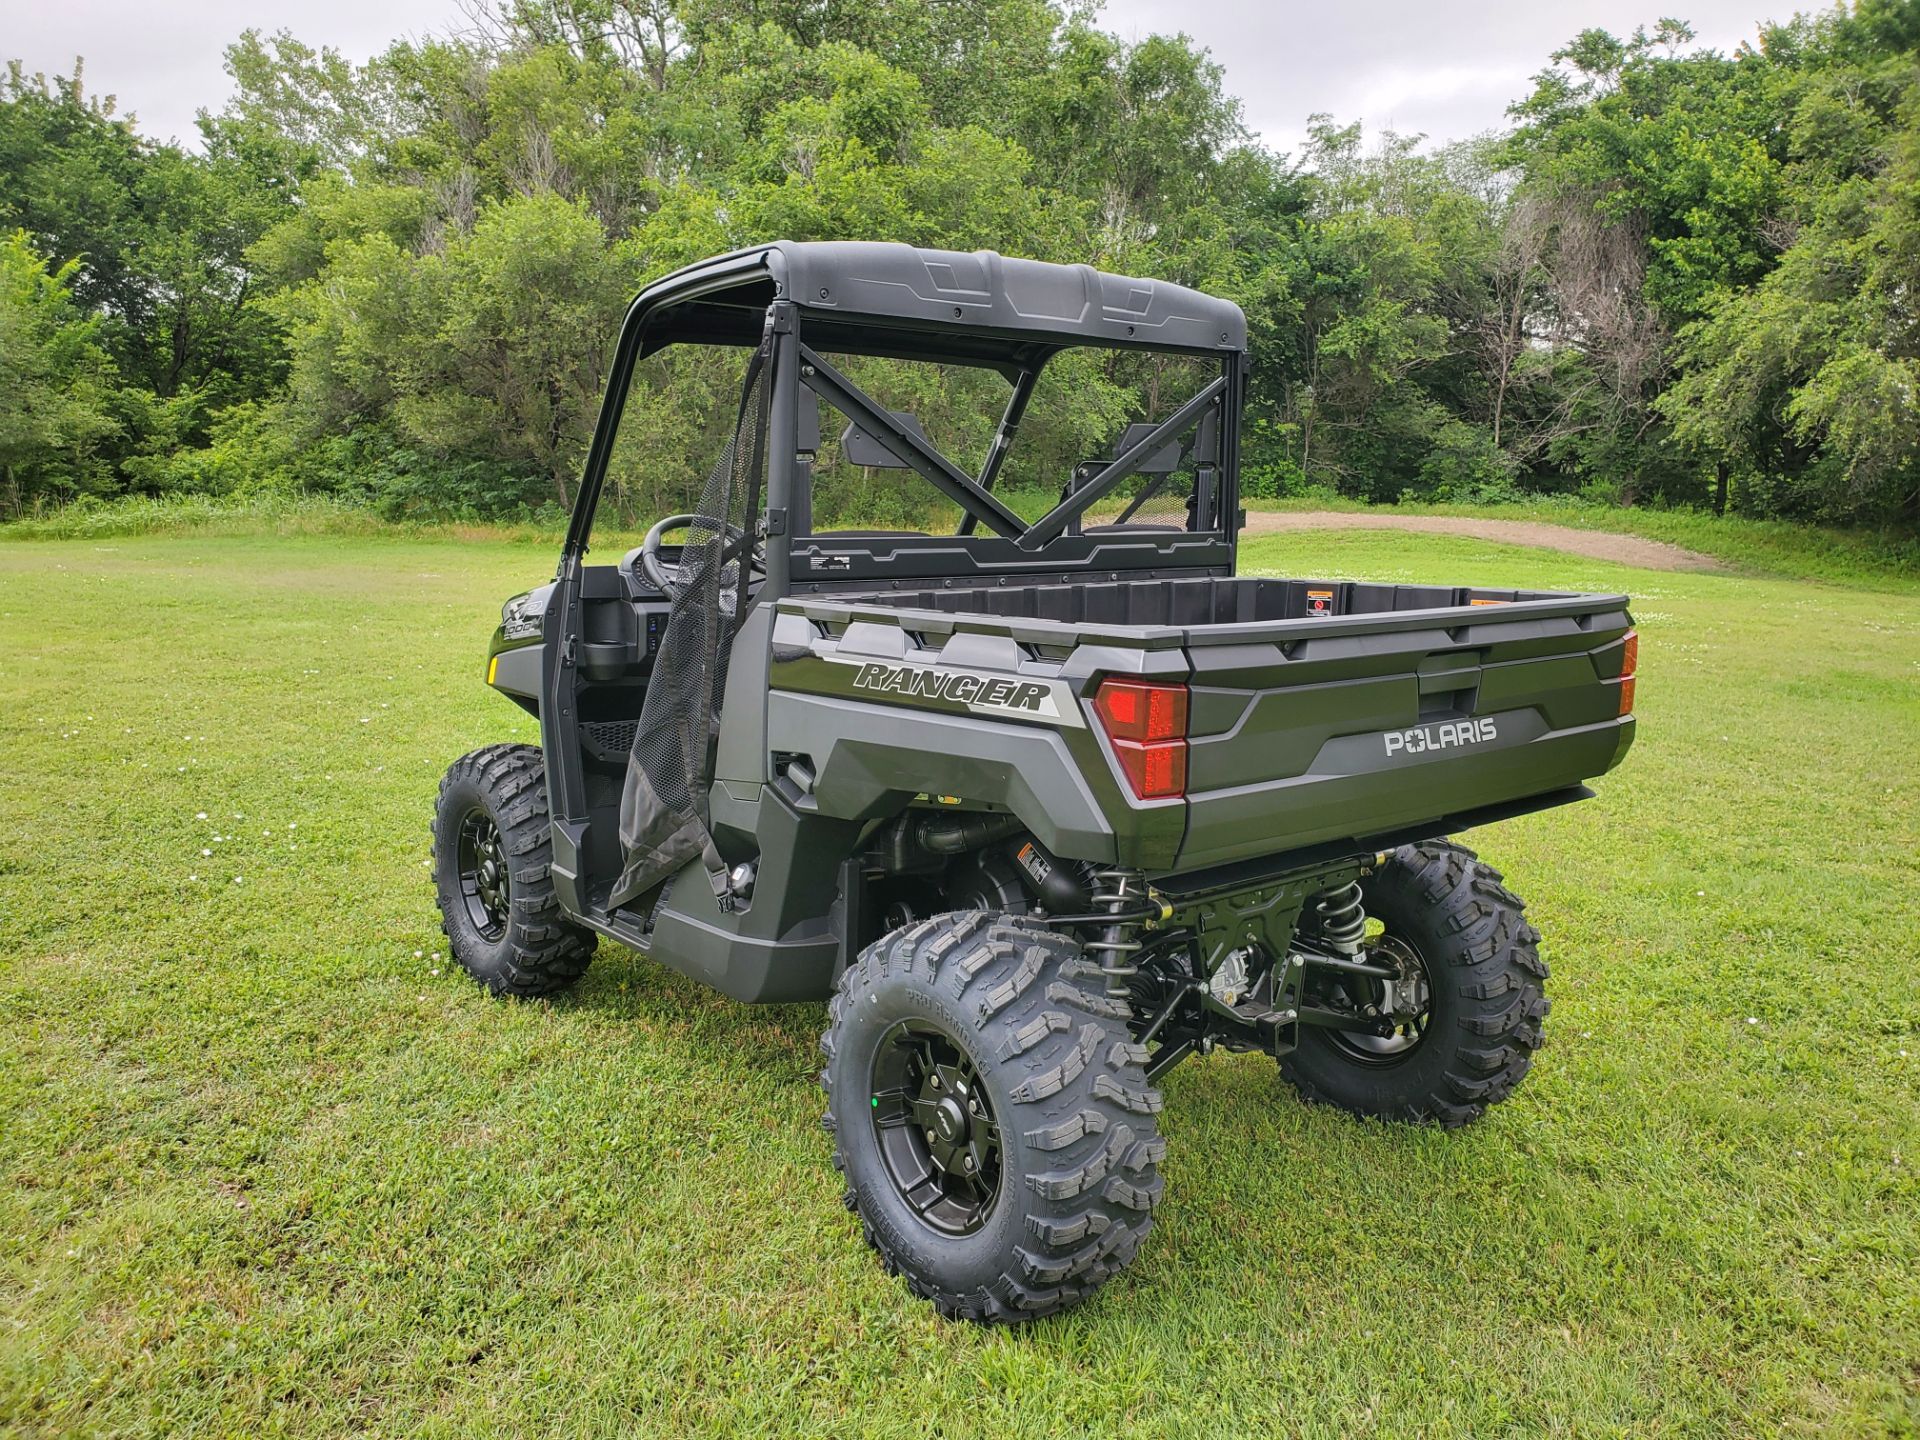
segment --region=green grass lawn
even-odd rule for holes
[[[1251,543],[1249,569],[1632,592],[1642,636],[1639,745],[1595,801],[1470,836],[1531,904],[1554,973],[1548,1047],[1514,1101],[1452,1136],[1304,1110],[1261,1057],[1213,1057],[1167,1077],[1167,1200],[1140,1261],[1078,1312],[1011,1333],[949,1326],[878,1270],[840,1201],[814,1081],[822,1006],[747,1009],[607,945],[578,992],[554,1003],[493,1003],[446,963],[425,869],[429,804],[442,766],[464,750],[534,728],[480,679],[499,599],[551,572],[550,547],[443,540],[167,538],[0,544],[0,1430],[21,1435],[812,1433],[829,1436],[1916,1434],[1920,1404],[1920,594],[1712,574],[1653,574],[1458,539],[1325,531]]]

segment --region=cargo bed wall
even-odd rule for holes
[[[1186,626],[1234,624],[1494,605],[1521,600],[1564,598],[1550,592],[1249,577],[1198,577],[1098,582],[1008,584],[1002,581],[934,589],[903,589],[841,597],[858,603],[898,608],[1083,624],[1158,625]]]

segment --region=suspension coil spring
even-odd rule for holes
[[[1365,935],[1366,918],[1361,887],[1356,880],[1345,885],[1322,892],[1315,899],[1315,909],[1321,938],[1332,948],[1350,956],[1361,951]]]
[[[1100,929],[1083,947],[1097,960],[1105,976],[1108,994],[1116,998],[1130,995],[1130,982],[1139,970],[1132,958],[1144,947],[1138,936],[1141,922],[1137,920],[1118,920]],[[1143,872],[1132,869],[1115,867],[1096,870],[1092,876],[1092,910],[1118,916],[1139,908],[1148,898],[1148,889]]]

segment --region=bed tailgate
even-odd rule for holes
[[[1610,770],[1624,756],[1633,736],[1627,597],[1592,595],[1422,611],[1283,621],[1256,635],[1195,630],[1189,634],[1190,692],[1187,830],[1177,863],[1182,871],[1313,844],[1382,835],[1460,813],[1563,789]]]

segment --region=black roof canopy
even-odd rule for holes
[[[1165,281],[1111,275],[1094,269],[1002,256],[993,251],[961,252],[922,249],[899,243],[846,241],[814,242],[775,241],[696,263],[651,284],[634,302],[648,352],[675,341],[751,344],[759,339],[759,315],[773,299],[787,298],[801,308],[807,331],[818,348],[959,359],[1024,368],[1046,352],[1078,344],[1214,353],[1246,350],[1246,321],[1237,304]]]

